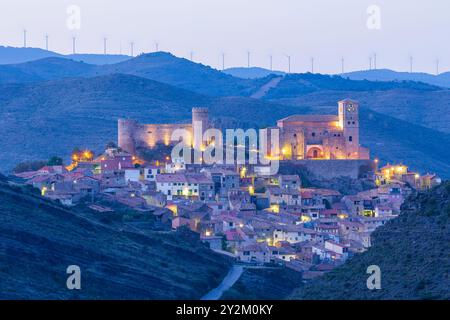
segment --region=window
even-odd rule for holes
[[[315,137],[316,135],[316,133],[314,132],[312,132],[312,137]]]
[[[348,136],[350,137],[348,138],[351,143],[353,140],[352,136]]]

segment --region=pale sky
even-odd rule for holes
[[[0,45],[23,46],[23,30],[27,28],[27,45],[33,47],[45,48],[44,33],[50,34],[49,49],[62,53],[72,53],[72,36],[77,36],[77,53],[103,53],[103,37],[108,37],[108,53],[130,53],[130,41],[135,43],[135,53],[155,51],[155,42],[159,42],[159,48],[187,58],[194,52],[194,60],[218,68],[222,65],[222,51],[226,56],[226,67],[247,66],[247,51],[251,51],[251,66],[269,67],[269,56],[273,54],[273,69],[287,70],[287,55],[291,55],[291,72],[308,72],[314,56],[315,71],[325,73],[339,73],[341,68],[341,56],[345,57],[345,71],[367,69],[370,55],[377,53],[377,67],[409,71],[409,57],[414,55],[414,71],[436,72],[436,60],[440,59],[440,71],[450,71],[450,0],[444,0],[125,0],[0,0]],[[73,4],[80,8],[80,30],[70,30],[66,23],[69,18],[67,8]],[[372,4],[380,8],[380,19],[366,11]],[[368,29],[367,22],[370,17],[376,19],[372,26],[380,25],[381,29]]]

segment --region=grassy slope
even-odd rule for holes
[[[450,195],[450,181],[429,192],[419,194],[409,199],[401,215],[378,229],[373,234],[373,246],[365,253],[355,256],[345,264],[321,278],[311,282],[294,293],[291,298],[296,299],[450,299]],[[378,265],[381,269],[381,290],[368,290],[366,284],[367,277],[366,270],[369,265]]]
[[[0,182],[0,279],[0,299],[131,299],[197,299],[214,287],[218,285],[229,269],[229,262],[192,238],[171,233],[148,232],[144,234],[129,232],[113,226],[100,224],[92,220],[80,217],[73,212],[55,205],[38,197],[12,189]],[[66,289],[66,267],[73,264],[80,265],[82,272],[81,284],[82,290],[71,291]]]

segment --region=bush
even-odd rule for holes
[[[17,164],[13,170],[14,173],[20,173],[30,171],[34,171],[38,170],[48,164],[47,163],[46,161],[38,160],[36,161],[27,161]]]

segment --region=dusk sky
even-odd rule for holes
[[[155,42],[159,43],[160,50],[169,51],[179,56],[188,57],[194,51],[194,60],[221,69],[223,51],[226,56],[226,67],[247,66],[247,51],[251,51],[251,66],[269,67],[269,55],[273,54],[273,68],[281,70],[287,70],[287,55],[291,55],[291,72],[302,72],[310,70],[311,57],[315,57],[315,72],[338,73],[341,67],[341,56],[345,57],[345,71],[367,69],[370,55],[377,53],[377,67],[409,71],[409,57],[414,55],[414,70],[434,73],[436,69],[436,59],[440,59],[440,72],[450,71],[450,44],[447,37],[450,27],[450,2],[446,0],[307,0],[132,0],[122,1],[100,0],[16,0],[0,2],[0,44],[8,46],[22,46],[23,28],[28,30],[28,46],[45,48],[44,34],[48,33],[50,37],[50,50],[62,53],[72,53],[72,36],[77,36],[77,53],[103,53],[103,37],[108,37],[108,53],[130,53],[130,41],[135,43],[135,53],[155,51]],[[71,5],[79,6],[81,15],[80,29],[77,29],[67,10]],[[67,19],[72,22],[70,29]]]

